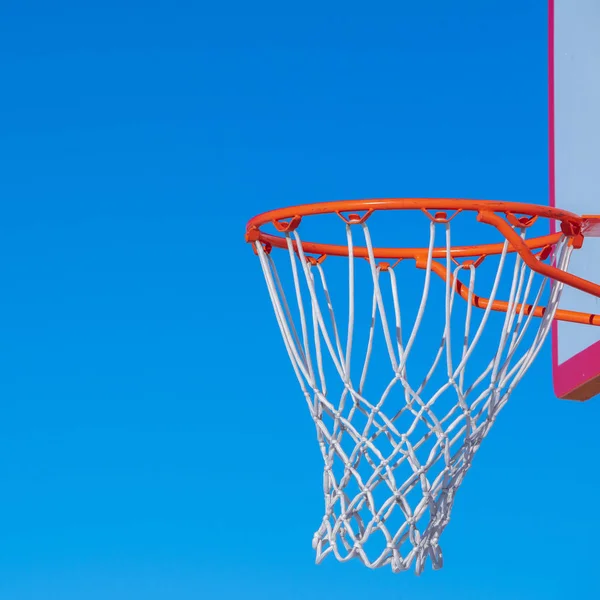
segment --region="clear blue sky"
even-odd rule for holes
[[[282,205],[363,196],[453,195],[547,202],[547,13],[545,0],[345,2],[182,2],[27,3],[6,0],[0,9],[1,144],[0,293],[0,597],[12,600],[363,599],[416,600],[593,599],[600,595],[596,554],[600,520],[597,512],[600,402],[578,405],[553,398],[548,345],[485,442],[458,496],[452,521],[442,538],[446,567],[419,577],[329,561],[315,567],[311,539],[322,512],[321,463],[313,427],[282,346],[256,259],[243,240],[244,223],[252,214]]]

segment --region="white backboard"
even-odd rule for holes
[[[550,205],[582,214],[600,214],[600,0],[549,0],[550,80]],[[553,327],[553,376],[555,393],[561,398],[584,400],[600,393],[600,327],[560,322]],[[569,272],[600,284],[600,238],[586,238],[583,248],[574,252]],[[565,286],[560,308],[600,314],[600,299]]]

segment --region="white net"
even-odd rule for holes
[[[288,251],[268,252],[259,241],[255,243],[284,343],[313,418],[324,463],[325,514],[312,542],[319,562],[332,553],[340,562],[356,558],[372,569],[390,564],[394,573],[412,568],[420,575],[429,556],[434,569],[443,566],[439,538],[448,523],[455,494],[496,417],[542,347],[559,302],[562,286],[535,274],[505,242],[502,253],[485,260],[494,266],[481,279],[490,291],[487,308],[476,308],[475,282],[482,267],[470,261],[458,264],[451,255],[451,222],[429,224],[429,245],[419,271],[411,260],[392,267],[375,261],[368,223],[346,224],[348,290],[333,288],[338,296],[344,290],[342,302],[335,304],[328,287],[327,265],[347,260],[333,256],[323,263],[305,255],[299,231],[285,233]],[[550,251],[537,256],[566,271],[572,249],[564,237]],[[409,262],[412,275],[422,273],[422,291],[395,271]],[[357,229],[369,253],[368,263],[353,256]],[[444,234],[445,259],[433,259],[436,231]],[[500,292],[508,293],[506,312],[493,312],[494,302],[500,303]],[[357,328],[357,292],[368,306]],[[419,338],[432,351],[424,368],[424,352],[418,348]],[[285,273],[276,267],[275,254],[289,266]],[[542,317],[532,316],[543,300],[546,308]],[[434,339],[429,319],[442,327]],[[459,275],[467,302],[457,295]],[[528,228],[512,226],[523,240]],[[408,297],[413,300],[414,310],[404,309]],[[486,326],[491,323],[492,337],[486,337]]]

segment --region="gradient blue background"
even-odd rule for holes
[[[457,497],[452,521],[442,539],[446,567],[419,577],[329,561],[316,568],[310,543],[322,511],[321,462],[313,427],[282,346],[257,261],[243,240],[244,222],[255,213],[282,205],[339,198],[392,195],[455,195],[547,203],[547,9],[545,0],[345,2],[178,2],[31,3],[6,1],[0,7],[1,160],[0,193],[0,597],[10,600],[364,599],[588,599],[600,597],[598,479],[600,403],[579,404],[556,401],[551,386],[549,344],[498,420]]]

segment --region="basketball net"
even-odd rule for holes
[[[313,419],[324,464],[323,481],[325,513],[312,541],[318,563],[331,553],[341,562],[356,558],[372,569],[389,565],[395,573],[412,568],[420,575],[429,556],[434,569],[443,566],[439,538],[449,521],[455,496],[482,442],[513,391],[537,356],[550,330],[564,284],[536,275],[506,241],[485,283],[491,287],[487,304],[479,303],[474,291],[481,260],[458,263],[451,254],[451,219],[441,223],[430,220],[428,249],[416,266],[422,269],[424,285],[415,316],[408,319],[403,312],[404,298],[416,291],[395,274],[399,266],[376,261],[367,222],[345,223],[348,254],[348,286],[343,302],[344,317],[339,319],[328,287],[327,262],[305,255],[298,229],[284,233],[288,250],[275,252],[258,240],[253,243],[263,271],[284,344]],[[420,335],[429,336],[424,315],[429,304],[444,322],[440,339],[428,341],[434,352],[432,366],[416,376],[410,360]],[[537,260],[546,261],[566,271],[573,248],[564,235],[554,246],[538,254]],[[357,348],[355,326],[355,292],[371,297],[363,342]],[[359,233],[368,252],[368,265],[354,256],[355,236]],[[370,372],[384,380],[376,395],[365,393]],[[444,259],[433,259],[437,232],[443,233],[446,252]],[[489,322],[494,322],[494,343],[479,344]],[[284,291],[281,260],[289,264],[289,290]],[[381,338],[382,355],[373,366],[374,339]],[[510,227],[524,240],[528,229],[515,221]],[[482,365],[475,375],[466,369],[476,358]],[[503,313],[494,312],[494,303],[509,304]],[[533,314],[542,301],[546,307],[541,318]],[[444,293],[431,293],[433,283],[444,286]],[[499,290],[510,290],[508,300],[500,301]],[[337,379],[338,391],[330,384],[332,373]],[[456,296],[460,289],[465,300]]]

